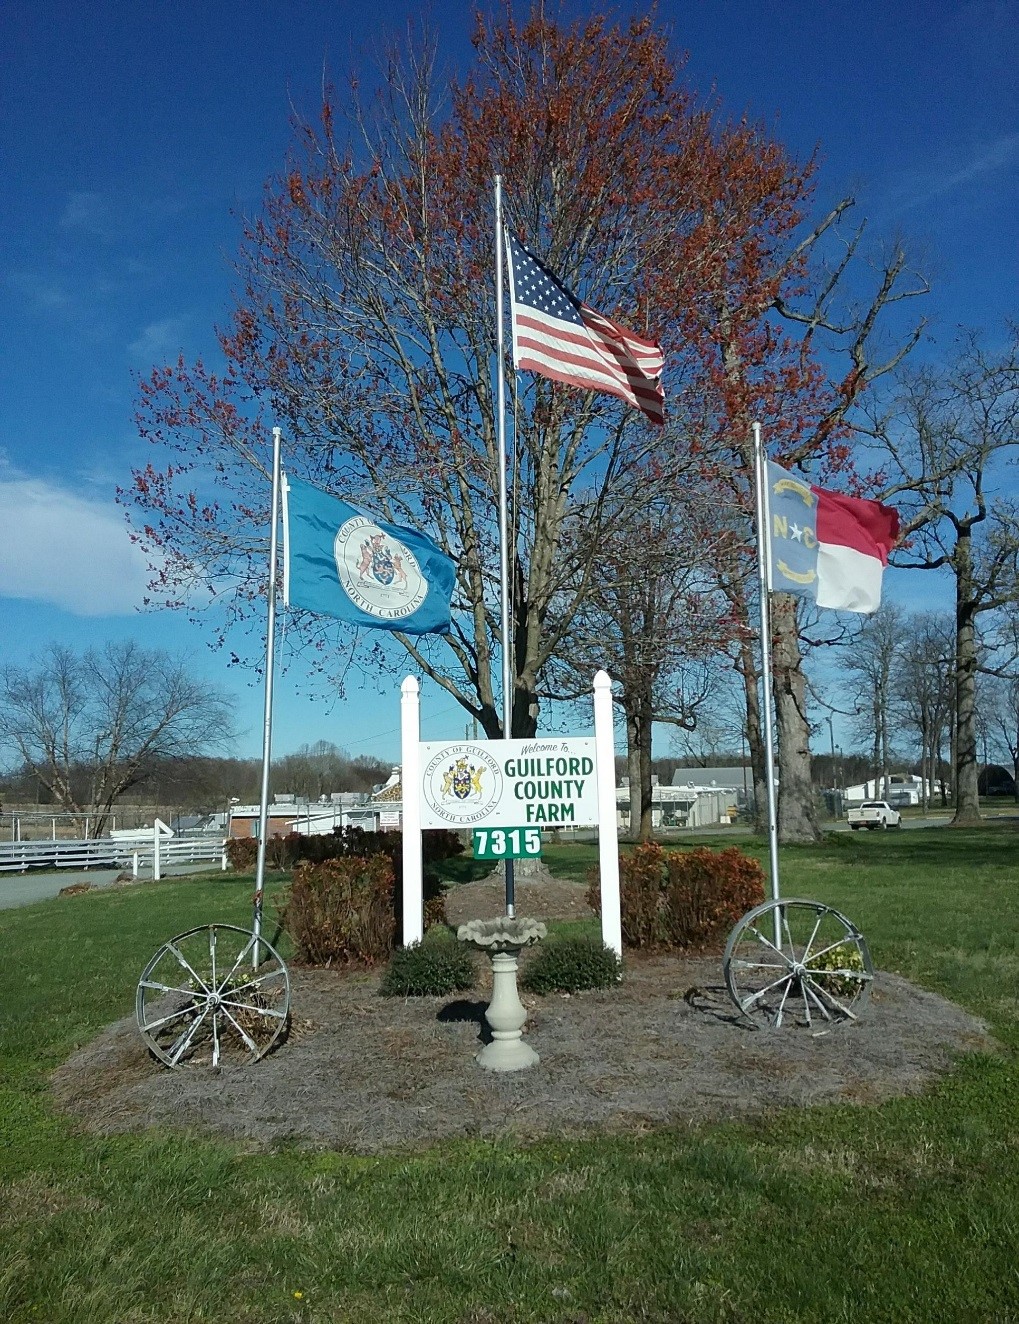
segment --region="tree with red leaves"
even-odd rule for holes
[[[168,465],[147,465],[124,496],[144,542],[160,554],[163,595],[182,603],[194,582],[222,584],[229,618],[250,618],[264,590],[269,422],[285,427],[288,470],[429,533],[458,563],[453,632],[439,639],[394,638],[409,657],[459,701],[491,737],[502,734],[497,688],[498,550],[493,505],[498,469],[494,360],[493,175],[503,174],[509,226],[591,307],[664,345],[667,425],[663,433],[616,399],[522,375],[512,383],[515,517],[512,539],[512,736],[534,734],[540,681],[562,636],[547,620],[568,621],[584,600],[609,510],[642,508],[650,472],[667,482],[676,455],[696,457],[706,482],[747,517],[750,422],[758,417],[784,459],[845,463],[845,416],[874,370],[867,352],[878,311],[896,296],[902,265],[889,265],[887,287],[852,327],[835,320],[835,294],[859,239],[819,278],[809,267],[824,238],[836,237],[846,203],[805,235],[813,165],[799,166],[760,127],[729,121],[685,87],[664,38],[648,17],[619,28],[600,16],[562,28],[535,8],[525,22],[476,20],[476,66],[466,80],[442,89],[427,55],[393,62],[371,114],[351,103],[350,131],[342,133],[330,98],[315,125],[300,124],[288,171],[267,185],[262,213],[246,227],[239,268],[244,285],[231,324],[219,337],[227,368],[220,374],[184,361],[157,370],[141,385],[141,433],[172,454]],[[749,561],[733,554],[730,579],[736,614],[746,622]],[[848,350],[852,369],[833,381],[817,353],[824,337]],[[798,655],[793,652],[778,674],[795,694]],[[314,639],[321,623],[296,621],[292,631]],[[780,627],[795,644],[795,620],[776,612]],[[375,643],[376,659],[393,661],[387,640]]]

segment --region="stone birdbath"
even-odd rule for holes
[[[522,1034],[527,1012],[519,999],[516,982],[519,951],[545,938],[547,932],[545,924],[531,918],[505,917],[490,920],[475,920],[458,927],[457,938],[489,956],[493,974],[493,994],[485,1015],[492,1032],[492,1040],[475,1055],[477,1063],[488,1070],[507,1072],[534,1066],[539,1060],[539,1054],[522,1040]]]

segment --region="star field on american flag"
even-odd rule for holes
[[[610,393],[641,410],[653,423],[664,424],[664,397],[660,381],[664,363],[662,351],[654,341],[638,336],[588,307],[567,289],[526,245],[507,234],[514,367],[533,371],[564,384]]]

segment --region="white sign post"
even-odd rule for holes
[[[614,734],[611,681],[607,672],[601,670],[594,676],[594,721],[598,768],[599,832],[599,863],[602,937],[604,945],[612,949],[621,960],[622,954],[620,892],[615,775]]]
[[[423,939],[423,876],[419,787],[420,783],[420,750],[419,680],[409,675],[401,685],[402,793],[402,846],[403,868],[402,890],[403,912],[403,946],[409,946]]]
[[[433,828],[451,829],[598,826],[599,834],[603,943],[622,956],[611,679],[601,670],[594,679],[595,737],[541,736],[526,740],[419,742],[419,681],[410,676],[402,684],[403,888],[403,945],[420,941],[423,933],[421,829]]]

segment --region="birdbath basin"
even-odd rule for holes
[[[519,951],[543,939],[547,932],[545,923],[524,917],[503,917],[490,920],[475,920],[458,927],[457,938],[489,956],[493,974],[492,998],[485,1015],[492,1032],[492,1041],[484,1046],[475,1057],[479,1065],[491,1071],[514,1071],[535,1065],[540,1060],[537,1052],[523,1041],[522,1035],[527,1013],[519,998],[516,983]]]

